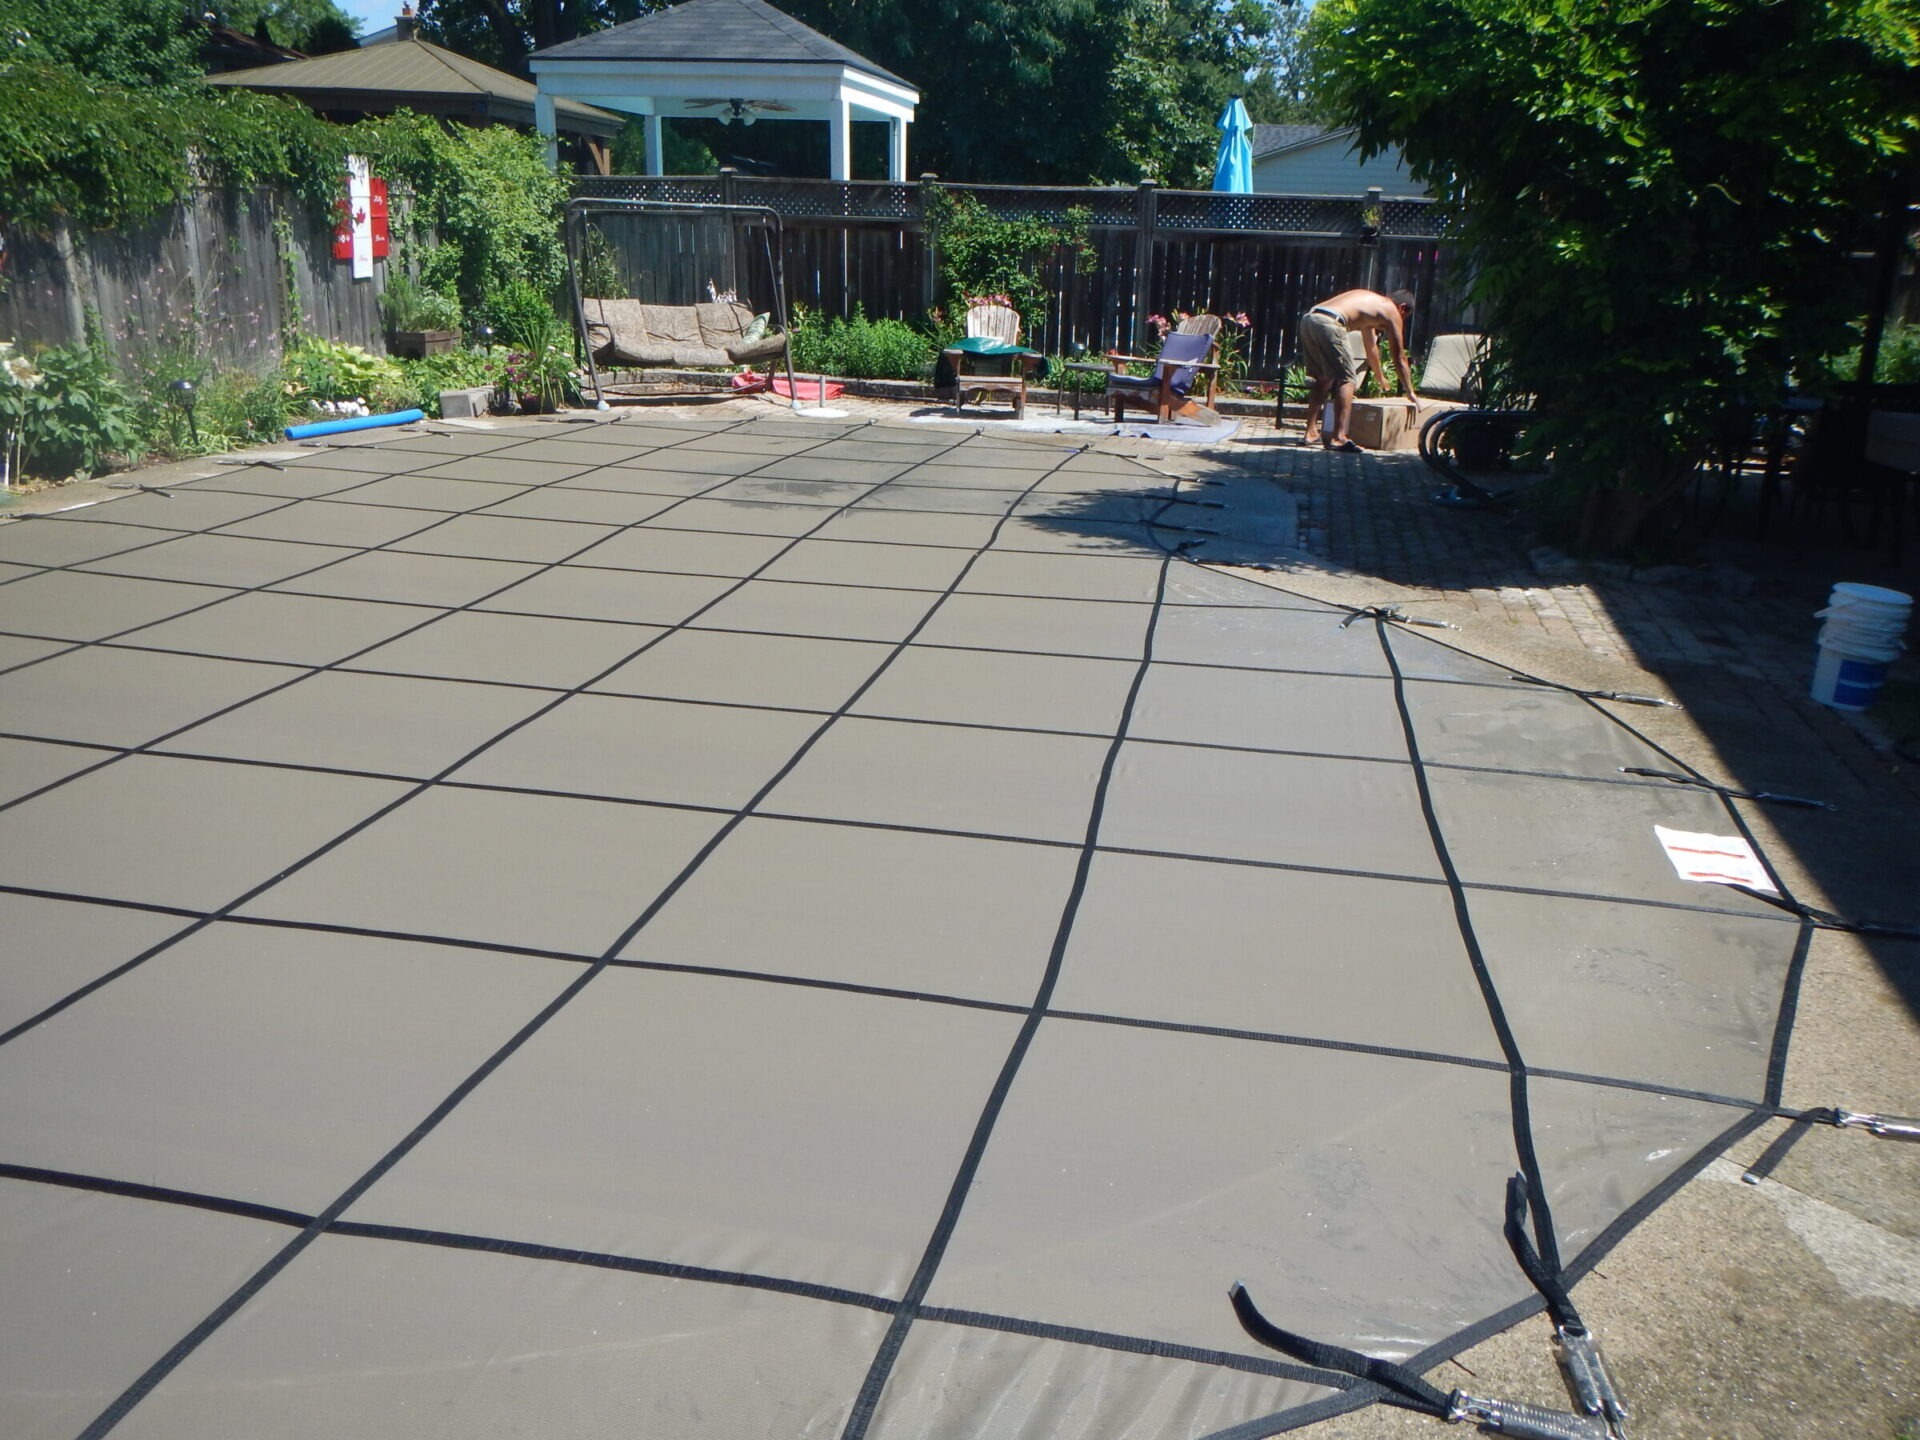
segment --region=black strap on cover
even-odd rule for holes
[[[1775,1139],[1743,1174],[1742,1179],[1748,1184],[1757,1184],[1773,1172],[1795,1145],[1808,1134],[1815,1123],[1838,1124],[1838,1111],[1831,1107],[1821,1107],[1800,1112],[1782,1112],[1790,1122],[1782,1134]]]
[[[1505,1235],[1518,1263],[1545,1301],[1554,1324],[1559,1329],[1576,1333],[1585,1333],[1585,1327],[1559,1273],[1544,1262],[1534,1239],[1528,1232],[1529,1205],[1527,1180],[1524,1174],[1516,1174],[1508,1180],[1506,1206]]]
[[[1678,785],[1700,788],[1716,793],[1728,799],[1742,799],[1826,811],[1836,811],[1839,807],[1829,802],[1805,797],[1788,795],[1767,791],[1747,791],[1716,784],[1699,777],[1672,771],[1633,766],[1621,766],[1620,772],[1627,775],[1663,780]]]
[[[1262,1345],[1318,1368],[1346,1374],[1374,1383],[1386,1392],[1381,1398],[1387,1402],[1444,1419],[1450,1415],[1450,1397],[1409,1368],[1283,1330],[1262,1315],[1243,1285],[1237,1281],[1228,1292],[1237,1319],[1249,1336]]]
[[[1759,890],[1745,885],[1727,884],[1727,888],[1807,920],[1818,928],[1860,935],[1905,939],[1920,939],[1920,927],[1909,925],[1896,925],[1873,921],[1852,921],[1778,893]]]

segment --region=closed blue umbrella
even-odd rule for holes
[[[1217,124],[1222,132],[1212,188],[1216,191],[1238,193],[1251,193],[1253,189],[1252,164],[1252,122],[1241,99],[1236,98],[1229,103]]]

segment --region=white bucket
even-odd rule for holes
[[[1903,593],[1872,586],[1846,583],[1835,585],[1828,606],[1815,615],[1825,621],[1820,642],[1870,658],[1893,659],[1901,648],[1913,604],[1911,598]],[[1884,657],[1868,652],[1889,651]]]
[[[1889,664],[1886,660],[1864,659],[1823,645],[1819,650],[1810,693],[1814,701],[1836,709],[1855,712],[1867,710],[1879,700]]]
[[[1818,636],[1819,651],[1811,692],[1813,699],[1836,709],[1855,711],[1866,710],[1879,699],[1888,666],[1901,654],[1913,598],[1902,592],[1854,582],[1841,582],[1833,586],[1827,606],[1815,616],[1825,621]]]

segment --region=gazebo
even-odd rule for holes
[[[750,124],[759,120],[824,121],[828,129],[830,178],[851,179],[851,124],[856,120],[884,121],[889,125],[888,179],[906,179],[906,132],[920,95],[908,82],[760,0],[689,0],[683,4],[534,53],[529,62],[537,83],[536,122],[542,134],[555,136],[557,107],[568,99],[644,117],[647,173],[662,174],[662,120],[667,117],[695,117]]]

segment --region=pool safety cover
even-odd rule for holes
[[[1380,1386],[1279,1355],[1244,1329],[1227,1296],[1236,1281],[1275,1326],[1421,1370],[1541,1305],[1504,1229],[1515,1174],[1549,1278],[1568,1284],[1709,1157],[1770,1113],[1806,924],[1760,891],[1683,879],[1657,834],[1750,839],[1720,794],[1621,771],[1677,764],[1581,695],[1521,679],[1422,630],[1209,571],[1179,550],[1228,518],[1144,463],[1062,443],[789,418],[735,423],[649,420],[408,434],[318,448],[0,530],[0,1433],[10,1437],[698,1440],[1257,1437],[1382,1398]]]

